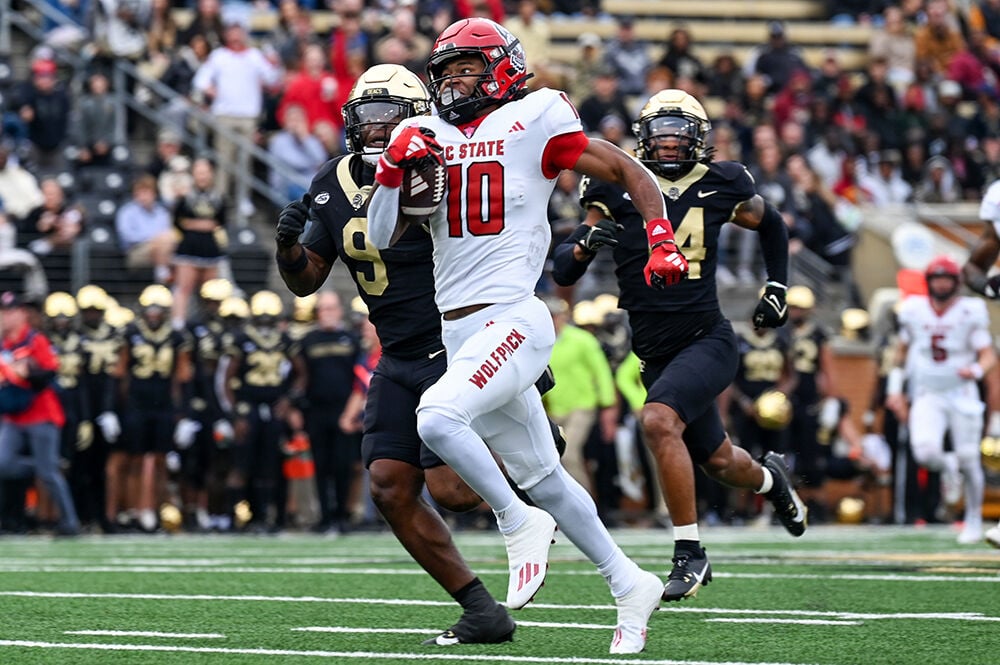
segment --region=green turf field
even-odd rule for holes
[[[534,603],[514,614],[519,624],[514,643],[494,646],[424,647],[420,641],[453,624],[459,613],[448,596],[414,565],[389,534],[360,534],[334,538],[305,536],[223,536],[85,537],[71,541],[37,537],[0,539],[0,664],[106,663],[335,663],[339,664],[496,663],[708,663],[854,665],[997,665],[1000,661],[1000,552],[984,546],[959,547],[950,528],[842,527],[813,528],[797,541],[778,529],[706,528],[703,532],[716,577],[694,600],[663,607],[652,617],[646,651],[634,657],[607,654],[616,613],[604,581],[561,534],[553,548],[549,578]],[[502,540],[493,533],[459,533],[459,546],[490,589],[502,599],[507,584]],[[670,561],[669,531],[615,531],[619,544],[645,567],[664,576]]]

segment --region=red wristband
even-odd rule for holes
[[[670,222],[664,218],[649,220],[646,224],[646,232],[649,246],[651,249],[665,242],[674,242],[674,234]]]

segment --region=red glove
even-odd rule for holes
[[[688,262],[675,244],[672,228],[669,221],[665,219],[655,219],[649,221],[646,226],[647,237],[650,248],[650,256],[644,268],[646,283],[653,288],[661,289],[678,283],[688,275]]]
[[[404,170],[412,167],[427,158],[444,166],[443,149],[434,137],[433,131],[425,127],[408,126],[399,133],[391,142],[380,157],[376,169],[375,179],[381,186],[397,188],[402,184]]]

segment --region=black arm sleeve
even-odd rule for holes
[[[110,411],[115,412],[116,410],[119,394],[119,390],[120,378],[108,375],[105,385],[106,387],[104,393],[101,397],[101,410],[97,415]]]
[[[759,240],[769,281],[778,283],[787,286],[788,282],[789,245],[787,228],[781,215],[773,205],[765,201],[765,210],[757,230],[759,234]]]
[[[552,280],[560,286],[569,286],[574,284],[583,276],[594,256],[589,257],[583,262],[576,259],[573,249],[577,244],[587,233],[591,229],[587,224],[581,224],[561,243],[554,248],[553,257]]]

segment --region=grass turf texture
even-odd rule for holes
[[[421,646],[421,641],[457,621],[460,609],[408,557],[389,534],[359,534],[334,539],[296,535],[276,537],[183,536],[50,539],[40,537],[0,539],[0,663],[186,663],[408,663],[766,663],[830,665],[996,665],[1000,660],[1000,552],[984,546],[959,547],[950,528],[830,527],[812,529],[799,540],[778,529],[704,529],[703,534],[716,578],[694,600],[663,605],[650,621],[647,651],[634,657],[607,654],[616,614],[604,581],[562,535],[558,537],[546,586],[526,609],[513,613],[519,625],[513,644],[445,648]],[[506,583],[505,553],[498,534],[458,534],[458,545],[489,588],[502,599]],[[621,531],[614,534],[623,548],[646,568],[665,578],[671,553],[668,531]],[[115,631],[111,634],[79,634],[75,631]]]

